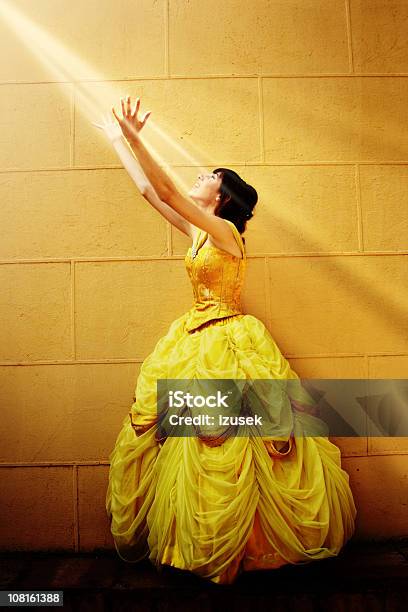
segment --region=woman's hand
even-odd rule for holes
[[[131,110],[131,101],[130,96],[126,96],[126,107],[124,102],[124,98],[121,98],[122,114],[122,119],[117,115],[114,107],[112,107],[112,111],[118,123],[125,138],[129,140],[133,137],[134,139],[144,126],[151,113],[151,111],[146,112],[142,120],[138,118],[140,103],[140,98],[137,98],[133,113]]]
[[[109,115],[103,116],[101,116],[102,123],[98,124],[99,123],[92,122],[93,125],[104,131],[107,137],[111,142],[113,144],[118,140],[122,139],[122,131],[120,127],[117,122],[111,119]]]

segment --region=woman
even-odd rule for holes
[[[142,364],[136,387],[134,402],[124,420],[111,455],[106,507],[117,552],[126,561],[135,562],[146,556],[159,568],[164,565],[185,569],[219,584],[232,583],[243,570],[273,569],[289,563],[302,563],[337,555],[354,531],[356,511],[347,473],[341,467],[340,451],[328,438],[324,424],[316,416],[314,400],[305,390],[263,323],[253,315],[241,313],[240,297],[247,261],[243,233],[257,202],[256,190],[230,169],[218,168],[208,174],[201,174],[187,195],[182,194],[145,148],[138,136],[150,113],[139,119],[140,99],[132,112],[129,96],[125,105],[122,98],[122,118],[112,109],[117,122],[98,126],[105,129],[125,166],[146,199],[173,225],[193,240],[184,261],[193,287],[194,303],[190,310],[175,320]],[[271,424],[270,435],[226,435],[201,434],[198,427],[196,436],[169,435],[159,427],[156,387],[157,381],[167,379],[218,379],[295,382],[279,394],[268,385],[258,387],[252,397],[263,406]],[[134,154],[120,140],[123,133]]]

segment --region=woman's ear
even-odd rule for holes
[[[225,204],[227,202],[231,200],[231,196],[229,195],[224,196],[226,197],[226,198],[223,203]],[[216,201],[220,201],[221,200],[221,196],[220,193],[217,197],[216,195]]]

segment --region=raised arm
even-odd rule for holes
[[[161,214],[171,223],[181,231],[192,238],[190,224],[180,215],[167,204],[161,200],[154,188],[146,176],[137,160],[131,151],[123,136],[122,132],[118,124],[107,119],[107,120],[100,124],[92,122],[95,126],[103,129],[127,172],[134,182],[144,198]]]
[[[127,96],[126,107],[123,98],[121,99],[122,111],[122,119],[117,115],[113,106],[112,112],[119,124],[123,134],[140,163],[143,170],[162,201],[163,201],[177,213],[191,226],[197,227],[208,233],[218,242],[226,244],[230,241],[232,231],[228,224],[222,218],[207,213],[198,207],[192,199],[180,192],[171,178],[167,175],[142,142],[139,134],[151,112],[146,113],[142,121],[137,117],[140,105],[140,98],[136,102],[134,112],[131,111],[131,105],[130,96]],[[194,228],[190,228],[191,236]]]

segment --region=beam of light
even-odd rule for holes
[[[106,95],[111,101],[119,97],[118,88],[106,86],[105,79],[93,67],[81,60],[61,43],[15,8],[10,6],[5,0],[0,0],[0,15],[14,33],[46,69],[58,80],[66,81],[74,84],[79,102],[76,108],[89,122],[99,118],[108,108],[88,85],[77,80],[85,75],[104,84]],[[368,307],[372,308],[374,299],[379,300],[387,307],[385,311],[390,323],[395,327],[399,324],[405,330],[406,310],[398,293],[390,293],[384,296],[376,288],[378,284],[377,279],[373,278],[371,283],[359,278],[354,270],[350,275],[345,265],[339,264],[338,269],[342,268],[349,283],[344,282],[344,287],[350,290],[350,286],[355,287],[361,296],[360,301],[365,300]],[[188,163],[200,169],[204,174],[210,170],[201,163],[149,118],[148,126],[164,141],[176,150]],[[324,248],[327,244],[316,236],[314,219],[302,218],[302,230],[306,237],[311,250]],[[275,207],[273,215],[282,219],[286,233],[293,236],[295,242],[298,235],[298,222],[292,220],[289,212],[285,211],[284,207]],[[150,147],[157,160],[180,185],[181,183],[187,192],[187,186],[168,164],[164,162],[151,145]],[[266,216],[272,215],[266,205]],[[361,290],[365,284],[365,294],[361,295]],[[351,297],[355,299],[355,294],[350,292]],[[68,88],[63,88],[66,96]],[[282,116],[286,108],[282,107]],[[344,125],[345,133],[348,126]],[[401,328],[397,330],[401,335]]]
[[[79,75],[92,75],[93,80],[103,82],[105,91],[110,100],[114,100],[120,97],[118,89],[112,86],[106,87],[105,78],[91,66],[69,50],[60,42],[50,35],[47,31],[36,24],[15,7],[12,7],[4,0],[0,4],[0,15],[21,41],[47,70],[51,74],[59,81],[66,81],[75,83],[75,93],[79,100],[79,104],[75,106],[88,122],[98,120],[106,110],[106,106],[87,84],[76,81]],[[209,170],[196,159],[183,147],[161,129],[149,118],[149,128],[155,132],[187,160],[188,164],[196,167],[205,173]],[[149,142],[149,147],[160,165],[164,166],[183,187],[188,190],[187,185],[174,172],[153,147]],[[116,120],[110,111],[110,118],[116,122]]]
[[[107,87],[103,76],[88,64],[81,60],[47,32],[29,19],[15,7],[11,7],[6,0],[0,0],[0,15],[21,41],[56,78],[74,83],[78,92],[80,103],[78,107],[79,112],[90,122],[100,117],[102,113],[106,112],[106,108],[92,90],[88,90],[87,84],[78,82],[76,75],[93,75],[93,79],[104,83],[104,88],[109,94],[109,98],[113,100],[119,98],[118,89],[111,86]],[[343,285],[347,291],[353,285],[360,291],[364,284],[367,295],[362,295],[360,299],[365,301],[371,309],[373,298],[382,302],[387,301],[386,315],[395,328],[399,323],[405,330],[406,324],[406,307],[401,302],[400,294],[389,293],[385,296],[375,289],[376,285],[376,279],[371,283],[366,282],[364,278],[359,278],[354,270],[354,274],[348,274],[349,283]],[[201,164],[172,138],[166,134],[149,118],[148,126],[183,156],[189,163],[205,173],[209,171],[205,164]],[[298,233],[298,222],[291,219],[289,213],[281,206],[275,210],[273,214],[280,217],[285,225],[285,232],[296,240]],[[307,217],[302,220],[302,230],[307,239],[312,251],[321,249],[323,243],[315,234],[313,222],[307,227]],[[160,165],[164,166],[175,182],[182,185],[187,190],[185,183],[161,157],[151,145],[150,148]],[[338,264],[338,268],[348,273],[345,265]],[[401,327],[397,329],[401,334]],[[266,214],[272,215],[267,210]],[[351,293],[353,300],[355,295]]]

